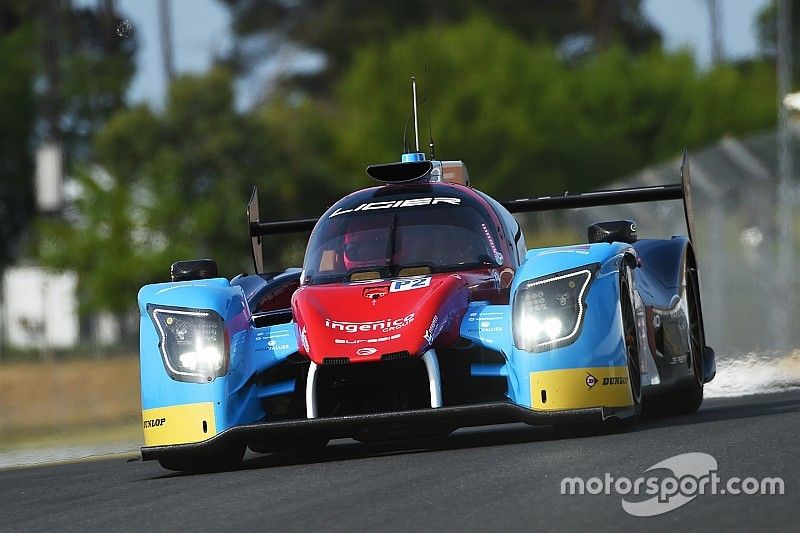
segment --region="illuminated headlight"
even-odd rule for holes
[[[148,306],[148,310],[159,334],[159,345],[166,370],[173,379],[181,381],[196,382],[206,382],[225,374],[228,369],[228,344],[221,316],[212,310],[192,309],[182,309]]]
[[[575,341],[580,330],[585,313],[585,299],[588,287],[599,265],[590,265],[581,268],[527,281],[520,285],[515,295],[513,313],[513,331],[514,343],[518,348],[531,352],[538,352],[566,345]]]

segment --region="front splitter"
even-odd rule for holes
[[[356,438],[369,431],[427,428],[443,428],[454,430],[459,428],[508,423],[523,423],[533,426],[547,426],[563,424],[590,424],[612,419],[625,419],[635,414],[633,408],[606,408],[600,407],[554,411],[536,411],[508,402],[488,403],[360,415],[256,423],[232,427],[206,440],[195,443],[141,447],[142,460],[150,460],[211,455],[253,442],[279,442],[283,440],[302,438]]]

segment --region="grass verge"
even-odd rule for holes
[[[36,446],[55,446],[73,444],[130,440],[138,443],[141,439],[138,361],[134,356],[101,359],[74,359],[50,362],[17,362],[0,365],[0,449]]]

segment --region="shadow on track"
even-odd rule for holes
[[[285,453],[275,453],[251,458],[243,463],[243,469],[259,468],[357,459],[382,456],[436,452],[455,449],[462,449],[527,443],[534,441],[553,440],[555,436],[551,428],[538,428],[515,424],[514,425],[492,426],[462,430],[448,436],[397,440],[368,443],[345,440],[334,441],[325,448],[313,454]]]
[[[325,448],[314,453],[281,452],[262,455],[248,454],[238,470],[251,470],[387,456],[406,454],[419,454],[458,449],[511,445],[564,439],[550,427],[532,427],[519,424],[504,425],[465,429],[444,437],[419,438],[371,443],[364,443],[343,439],[334,441]],[[645,414],[637,426],[620,434],[645,431],[652,429],[767,416],[800,411],[800,391],[791,393],[711,400],[707,401],[698,413],[691,415],[667,417]],[[197,474],[165,471],[158,479],[171,478]],[[571,438],[595,437],[603,433],[588,432]]]
[[[249,470],[361,459],[384,456],[428,453],[448,450],[519,444],[540,441],[555,440],[557,437],[551,427],[533,427],[520,424],[501,425],[464,429],[447,436],[414,438],[367,443],[363,443],[347,439],[336,440],[323,449],[313,453],[287,452],[278,452],[261,455],[248,452],[242,464],[237,470]],[[172,472],[164,471],[164,475],[154,478],[160,479],[203,474],[191,472]]]
[[[690,415],[667,417],[662,416],[658,413],[648,412],[645,404],[644,416],[636,430],[645,430],[649,428],[666,427],[706,423],[720,421],[742,419],[782,414],[800,411],[800,395],[797,391],[787,392],[787,393],[706,400],[698,413]]]

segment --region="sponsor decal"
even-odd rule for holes
[[[209,438],[217,434],[213,402],[203,402],[146,409],[142,411],[144,446],[152,446],[195,443]]]
[[[435,315],[433,318],[431,323],[426,331],[423,335],[423,338],[431,345],[433,338],[435,329],[438,323],[438,315]]]
[[[467,317],[467,322],[480,322],[480,327],[484,328],[489,326],[492,324],[486,324],[492,322],[501,321],[505,318],[503,312],[495,311],[485,311],[480,314],[476,312],[470,313]]]
[[[393,280],[389,287],[389,292],[400,292],[422,288],[430,286],[431,277],[420,277],[418,278],[409,278]]]
[[[445,204],[448,205],[460,205],[461,199],[452,197],[423,197],[411,199],[394,201],[381,201],[365,203],[353,208],[347,209],[337,208],[328,218],[332,218],[336,216],[353,212],[387,209],[421,206]]]
[[[373,300],[384,296],[389,293],[389,288],[385,286],[381,286],[379,287],[369,287],[363,289],[363,296]]]
[[[335,339],[334,342],[338,344],[348,344],[373,343],[384,342],[397,339],[401,337],[401,334],[395,334],[393,335],[368,339]]]
[[[502,312],[492,311],[487,311],[480,313],[472,313],[467,317],[468,322],[477,322],[477,324],[470,324],[470,328],[466,332],[475,334],[500,332],[503,331],[503,326],[494,324],[495,322],[503,320],[504,316]]]
[[[577,246],[565,247],[552,250],[543,251],[538,253],[537,256],[541,256],[562,253],[573,253],[583,255],[588,255],[590,252],[590,245],[579,245]]]
[[[356,355],[363,356],[367,356],[372,355],[377,352],[377,349],[373,348],[361,348],[356,351]]]
[[[669,364],[673,366],[680,365],[685,365],[686,363],[686,356],[674,356],[669,360]]]
[[[255,351],[258,352],[269,350],[273,351],[278,350],[284,350],[290,347],[289,341],[290,333],[283,331],[272,331],[270,332],[261,332],[257,333],[254,339],[255,343]]]
[[[300,332],[301,342],[303,346],[306,353],[310,353],[309,344],[306,333],[306,327],[304,326]]]
[[[265,344],[267,346],[261,345],[256,347],[255,350],[257,352],[266,351],[268,350],[273,351],[284,350],[290,348],[289,344],[282,344],[278,345],[276,340],[271,340]]]
[[[334,320],[325,318],[325,326],[336,331],[341,331],[349,333],[366,332],[383,332],[385,333],[399,330],[411,324],[414,320],[415,314],[412,313],[403,318],[393,319],[389,319],[367,322],[347,322]]]
[[[492,327],[485,327],[471,328],[466,331],[469,333],[476,333],[480,334],[485,333],[491,333],[503,331],[503,327],[499,326]]]
[[[287,337],[291,334],[287,331],[271,331],[269,332],[260,332],[256,334],[255,339],[256,341],[260,341],[264,339],[277,339]]]
[[[592,375],[591,373],[587,372],[586,375],[585,382],[589,390],[599,383],[604,386],[621,385],[628,385],[628,376],[619,376],[603,377],[599,379]]]
[[[166,422],[166,417],[151,419],[143,421],[143,428],[147,428],[164,426]]]

